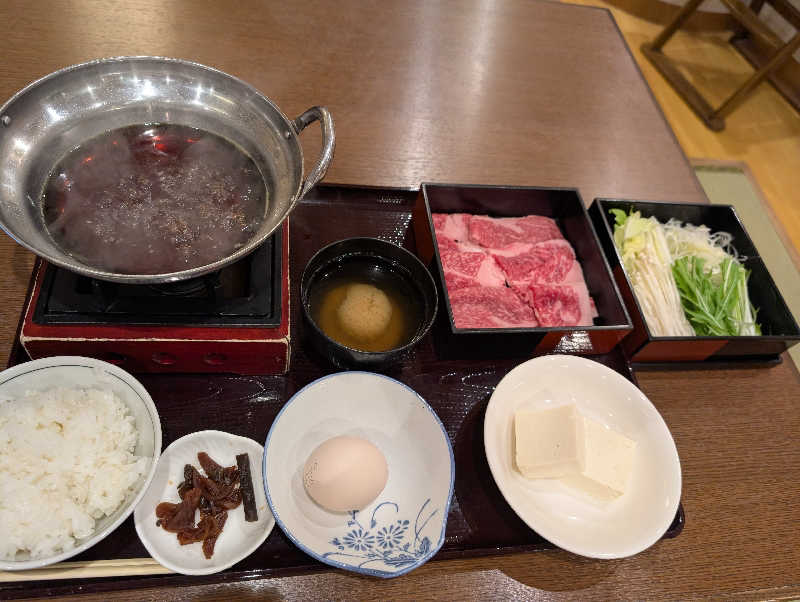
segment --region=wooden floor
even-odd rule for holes
[[[571,3],[605,7],[611,10],[647,81],[688,157],[743,161],[747,163],[776,215],[796,249],[800,250],[800,116],[769,83],[764,83],[727,119],[725,131],[715,133],[705,127],[642,54],[639,49],[643,42],[652,40],[663,27],[631,15],[602,0],[570,0]],[[753,69],[727,42],[729,35],[721,33],[685,33],[680,31],[664,46],[664,52],[678,63],[685,75],[715,107],[753,73]]]

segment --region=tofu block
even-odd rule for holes
[[[582,418],[573,404],[537,411],[521,410],[515,413],[514,419],[515,439],[515,461],[518,469],[525,477],[533,479],[544,478],[559,478],[567,475],[578,474],[584,469],[584,426]]]
[[[636,453],[636,443],[624,436],[596,421],[587,417],[583,417],[585,441],[585,462],[582,470],[562,477],[562,481],[569,486],[583,491],[591,496],[600,500],[611,500],[617,498],[626,491],[632,470]]]

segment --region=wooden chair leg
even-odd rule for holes
[[[714,131],[720,131],[724,129],[724,119],[715,114],[715,110],[703,96],[686,78],[665,54],[652,48],[650,43],[645,43],[640,47],[643,53],[668,82],[671,86],[683,99],[686,103],[705,124],[710,129]]]
[[[714,109],[680,72],[662,51],[663,47],[672,36],[697,9],[703,0],[688,0],[683,6],[675,17],[658,35],[653,41],[642,44],[641,49],[644,54],[697,115],[711,129],[717,131],[724,129],[724,120],[713,116]]]
[[[737,22],[735,26],[733,34],[729,41],[733,43],[738,40],[745,39],[751,36],[749,31],[741,23]],[[765,4],[766,0],[751,0],[749,7],[750,11],[757,16]]]
[[[669,39],[692,14],[704,0],[689,0],[681,9],[675,17],[653,41],[649,46],[655,51],[660,51],[663,46]]]
[[[705,124],[714,131],[721,131],[725,126],[724,118],[743,102],[752,91],[800,47],[800,31],[788,43],[782,44],[781,40],[770,30],[765,28],[748,9],[731,0],[723,0],[737,20],[750,31],[757,31],[770,42],[772,46],[778,49],[768,61],[759,69],[737,90],[715,110],[702,95],[686,78],[666,55],[661,50],[663,46],[700,5],[703,0],[688,0],[676,16],[651,43],[642,44],[641,49],[643,53]],[[757,11],[761,9],[766,0],[752,0],[750,7]]]
[[[794,37],[772,56],[770,60],[750,78],[732,95],[717,109],[713,112],[712,117],[724,118],[743,102],[756,86],[764,80],[770,73],[776,69],[800,47],[800,31]]]

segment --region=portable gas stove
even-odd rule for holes
[[[207,276],[169,284],[135,285],[95,280],[52,265],[37,259],[20,335],[20,342],[32,359],[57,355],[83,355],[108,361],[133,372],[228,372],[251,375],[286,373],[289,362],[289,228],[287,218],[278,230],[258,249],[241,260]]]

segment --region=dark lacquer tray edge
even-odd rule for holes
[[[315,561],[308,557],[308,563],[289,567],[280,567],[241,571],[232,570],[205,576],[193,576],[176,574],[141,576],[96,578],[92,580],[92,592],[96,593],[170,586],[208,585],[222,583],[234,583],[259,579],[290,577],[322,572],[347,572]],[[61,580],[16,582],[2,585],[12,585],[3,591],[3,599],[25,598],[30,594],[37,596],[59,596],[75,593],[76,579],[65,579]],[[429,562],[496,556],[503,556],[519,553],[529,553],[559,549],[545,540],[543,543],[500,548],[495,547],[475,548],[468,550],[441,550]],[[659,541],[675,538],[681,534],[685,525],[685,516],[683,505],[679,504],[675,519]],[[37,586],[35,592],[29,590],[31,585]]]

